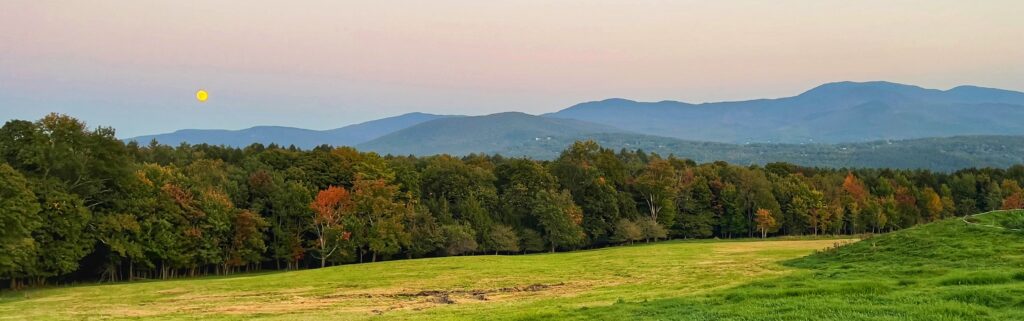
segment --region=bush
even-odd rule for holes
[[[649,241],[653,239],[655,241],[661,238],[667,238],[667,233],[666,229],[654,220],[650,218],[643,218],[638,220],[637,224],[640,228],[642,235],[643,239]]]
[[[612,242],[623,243],[631,243],[635,241],[643,239],[643,233],[641,229],[637,224],[626,219],[620,219],[615,228],[614,234],[612,237]]]

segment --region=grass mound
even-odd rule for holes
[[[761,280],[701,296],[661,300],[578,311],[581,319],[737,320],[1024,320],[1024,232],[1008,230],[1024,218],[1022,210],[981,214],[986,224],[977,224],[957,218],[945,220],[870,238],[851,244],[827,249],[808,256],[788,261],[783,264],[804,270],[800,273],[774,279]]]

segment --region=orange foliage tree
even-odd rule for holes
[[[348,240],[351,234],[344,229],[344,217],[352,212],[353,203],[349,191],[342,187],[330,186],[328,188],[320,191],[310,205],[314,215],[312,225],[316,238],[313,243],[318,252],[322,267],[326,266],[327,259],[337,253],[343,242]]]
[[[761,233],[763,238],[765,238],[768,232],[771,231],[773,232],[778,229],[779,225],[773,214],[769,210],[762,208],[757,208],[756,215],[755,219],[758,229]]]

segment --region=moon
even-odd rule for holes
[[[205,102],[208,98],[208,92],[202,89],[201,89],[197,91],[195,95],[197,100],[200,102]]]

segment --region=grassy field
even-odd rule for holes
[[[271,319],[320,319],[327,317],[338,319],[405,318],[516,318],[566,314],[581,308],[606,306],[618,302],[632,302],[690,295],[722,289],[756,279],[777,277],[796,271],[777,263],[834,245],[835,240],[794,240],[790,241],[703,241],[671,242],[565,253],[510,256],[472,256],[396,261],[257,275],[46,289],[6,295],[0,303],[0,319],[128,318],[132,317],[181,318],[193,315],[216,319],[237,319],[255,317]]]
[[[0,295],[0,319],[110,319],[133,318],[176,319],[365,319],[531,319],[622,320],[631,319],[674,320],[1024,320],[1024,233],[970,224],[957,218],[871,238],[836,248],[843,240],[707,241],[680,241],[566,253],[513,256],[472,256],[384,262],[303,271],[182,280],[44,289]],[[1024,213],[992,213],[991,223]]]

